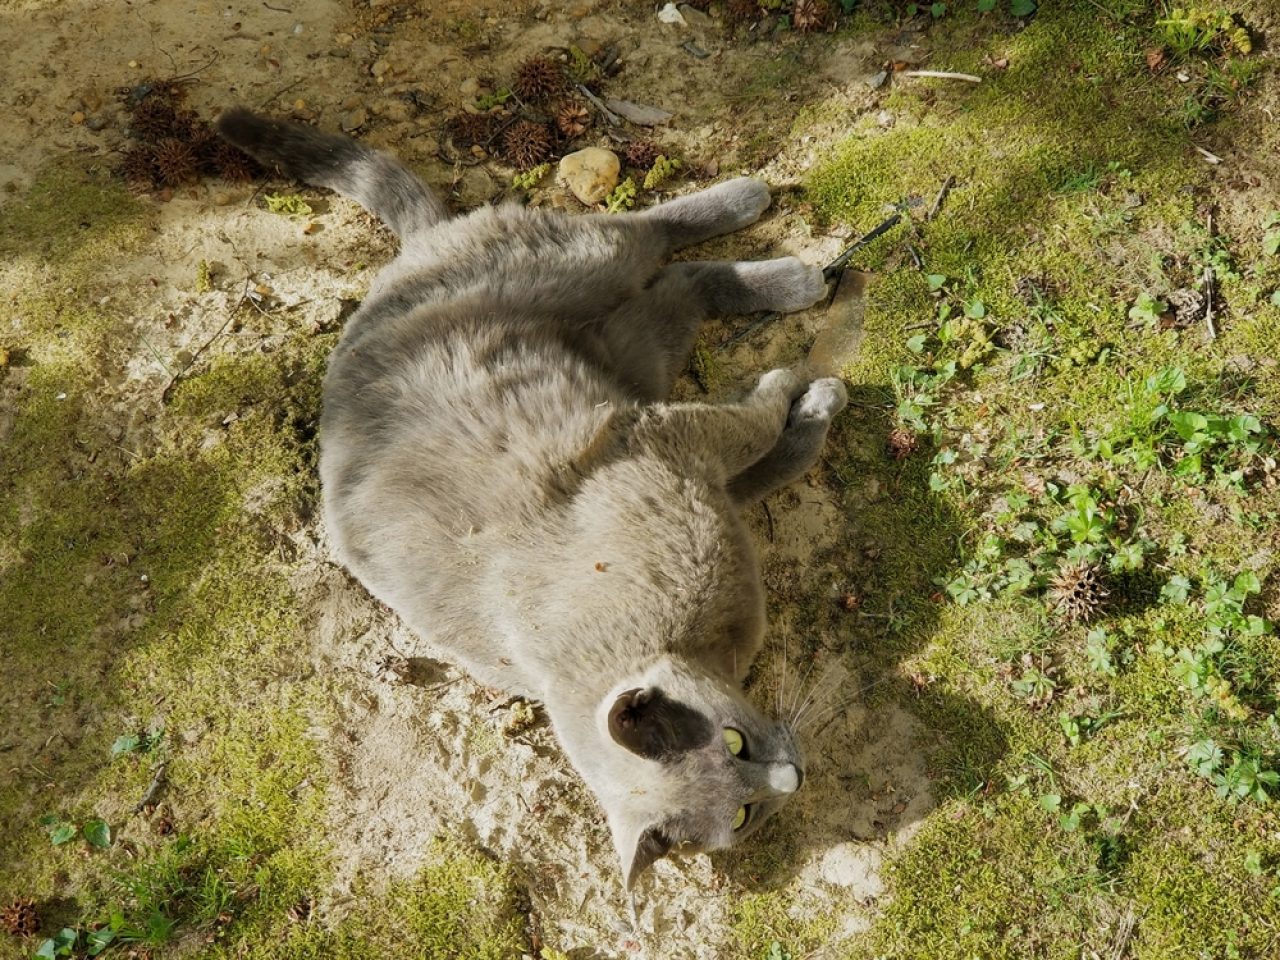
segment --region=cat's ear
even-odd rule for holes
[[[629,751],[647,759],[661,761],[708,744],[715,730],[709,719],[694,709],[668,697],[659,689],[651,687],[627,690],[617,696],[608,713],[608,727],[611,738]]]
[[[609,820],[619,857],[626,890],[631,891],[640,875],[675,847],[676,842],[660,824],[645,824],[627,819],[625,814],[615,819],[612,815]]]

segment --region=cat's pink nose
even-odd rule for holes
[[[788,763],[781,763],[771,765],[769,776],[769,784],[777,793],[789,794],[795,792],[799,787],[803,776],[795,765]]]

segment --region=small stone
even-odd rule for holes
[[[474,144],[470,149],[472,155],[479,159],[483,159],[487,155],[484,148],[478,144]]]
[[[306,109],[306,102],[303,98],[299,98],[294,101],[293,108],[296,111],[302,111]]]
[[[328,51],[328,55],[334,58],[345,59],[350,56],[350,51],[345,48],[333,48]]]
[[[468,77],[462,81],[459,87],[459,91],[463,96],[470,97],[474,97],[478,95],[479,89],[479,82],[477,78],[473,77]]]
[[[559,163],[558,177],[581,202],[590,207],[603,201],[617,185],[621,167],[619,159],[611,150],[595,147],[588,147],[565,156]]]
[[[896,121],[894,116],[889,110],[881,110],[877,115],[877,124],[881,127],[886,129],[893,127]]]
[[[679,11],[683,16],[687,24],[694,27],[702,29],[709,28],[712,24],[712,19],[707,13],[692,6],[686,3],[679,4]]]
[[[356,96],[350,96],[342,101],[341,108],[345,111],[353,111],[364,105],[360,97]]]
[[[128,61],[128,66],[133,69],[138,69],[141,65],[139,61],[135,60]]]
[[[370,69],[371,74],[376,78],[384,76],[390,69],[390,65],[386,59],[379,59],[374,62]]]
[[[658,12],[657,17],[660,22],[677,25],[685,25],[686,22],[679,8],[673,3],[668,3]]]
[[[71,122],[76,125],[83,124],[87,116],[82,111],[76,111],[71,116]]]
[[[344,32],[342,32],[335,35],[334,40],[339,44],[345,46],[351,45],[354,41],[354,35]]]
[[[94,131],[100,131],[108,125],[108,120],[105,118],[98,115],[87,120],[86,127]]]
[[[352,132],[363,126],[367,120],[367,112],[362,108],[348,112],[344,115],[341,121],[341,128],[346,132]]]

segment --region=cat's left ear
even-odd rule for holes
[[[609,822],[619,857],[626,890],[631,891],[640,875],[672,850],[676,844],[674,840],[660,824],[645,824],[627,819],[625,814],[616,818],[610,815]]]
[[[608,727],[611,738],[629,751],[647,759],[661,761],[708,744],[715,730],[709,719],[691,707],[667,697],[660,689],[650,687],[627,690],[617,696],[608,713]]]

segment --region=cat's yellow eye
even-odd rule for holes
[[[734,756],[738,756],[742,753],[744,746],[744,739],[740,731],[730,727],[725,727],[723,731],[724,740],[730,753]]]
[[[732,822],[732,830],[736,831],[741,829],[745,824],[747,820],[748,810],[746,806],[742,806],[738,808]]]

